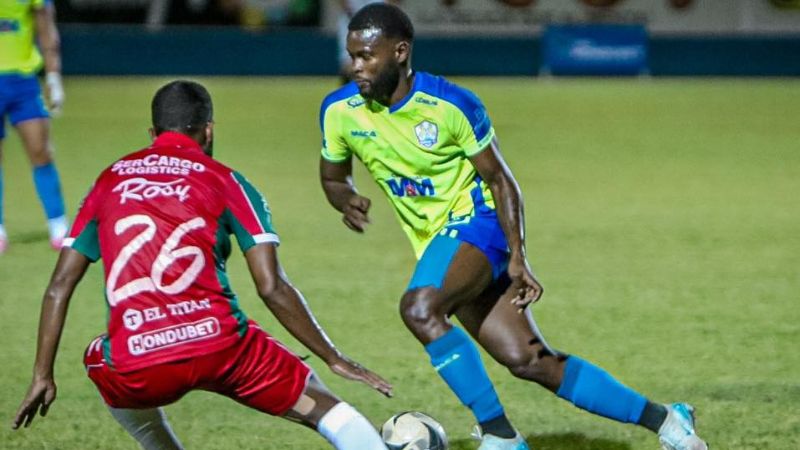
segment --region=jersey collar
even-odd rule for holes
[[[420,80],[422,74],[418,72],[413,72],[412,74],[414,77],[411,88],[410,88],[408,93],[397,103],[389,107],[389,113],[393,113],[397,111],[407,104],[409,100],[413,97],[416,92],[421,81]]]
[[[202,152],[202,147],[194,140],[188,136],[177,132],[169,131],[164,131],[154,141],[152,147],[160,147],[164,146],[190,150],[197,150]]]

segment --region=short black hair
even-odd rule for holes
[[[184,133],[195,132],[204,128],[213,118],[213,107],[210,95],[205,87],[196,82],[185,80],[177,80],[169,83],[159,89],[154,96],[151,104],[152,118],[152,124],[156,134],[166,131],[176,131]]]
[[[398,38],[413,41],[414,33],[414,27],[409,17],[398,7],[394,5],[383,3],[373,3],[365,6],[355,13],[350,21],[348,27],[348,31],[356,31],[374,28],[381,30],[384,36],[391,38]]]

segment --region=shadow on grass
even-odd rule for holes
[[[533,450],[632,450],[632,447],[627,442],[618,441],[602,438],[596,438],[590,437],[577,433],[554,433],[556,434],[527,435],[527,441]],[[472,450],[477,448],[478,442],[470,439],[460,439],[451,442],[450,450]]]
[[[43,242],[49,241],[49,236],[47,230],[39,230],[35,231],[17,232],[9,235],[9,241],[13,243],[25,244]]]

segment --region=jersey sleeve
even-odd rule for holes
[[[495,132],[490,119],[483,104],[474,93],[461,87],[451,84],[446,99],[456,107],[451,110],[451,132],[458,145],[462,148],[466,156],[470,157],[480,152],[488,146],[495,136]]]
[[[100,259],[100,249],[97,230],[98,222],[97,214],[98,208],[102,203],[101,194],[101,190],[96,182],[87,195],[82,201],[75,219],[68,235],[64,240],[63,247],[69,247],[79,252],[85,256],[91,261],[94,262]]]
[[[351,155],[351,151],[344,139],[341,132],[342,126],[340,115],[335,113],[330,106],[330,102],[326,99],[322,105],[320,113],[320,124],[322,135],[322,149],[321,151],[322,157],[331,162],[342,162],[348,159]]]
[[[272,225],[271,212],[265,199],[251,183],[243,176],[237,172],[230,172],[229,177],[225,185],[226,193],[226,213],[228,217],[231,232],[235,235],[240,248],[244,252],[257,244],[264,243],[272,243],[277,245],[281,242]]]

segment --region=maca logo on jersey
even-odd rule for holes
[[[394,196],[400,197],[435,196],[435,189],[432,180],[429,178],[420,179],[398,178],[384,180]]]
[[[20,30],[20,26],[18,20],[8,19],[0,19],[0,33],[15,33]]]
[[[368,138],[372,138],[377,137],[377,132],[373,130],[351,130],[350,134],[353,137]]]
[[[415,126],[415,133],[419,143],[426,148],[431,148],[438,142],[438,127],[435,123],[425,120]]]

